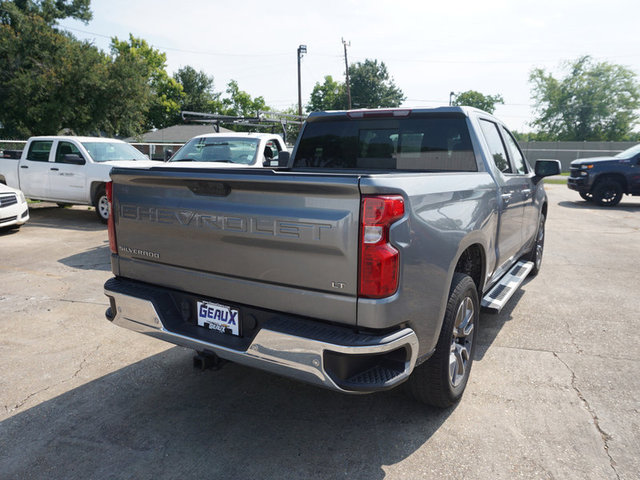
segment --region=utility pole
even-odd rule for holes
[[[348,109],[350,110],[352,107],[350,87],[349,73],[349,69],[347,55],[347,46],[350,46],[350,41],[347,43],[342,37],[342,41],[344,48],[345,67],[346,71],[346,83],[348,103]]]
[[[298,115],[302,117],[302,107],[301,86],[301,59],[303,55],[307,53],[307,49],[306,45],[300,45],[297,50],[297,56],[298,78]]]

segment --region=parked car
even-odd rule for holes
[[[97,215],[101,221],[106,222],[108,218],[108,204],[105,192],[105,185],[109,178],[109,171],[115,166],[125,166],[129,165],[146,166],[158,165],[131,145],[122,141],[108,138],[65,136],[42,136],[29,139],[19,159],[0,158],[0,183],[22,190],[26,197],[35,200],[51,201],[62,205],[79,204],[95,206]]]
[[[536,274],[541,267],[549,205],[541,178],[561,172],[558,160],[540,160],[532,169],[506,126],[490,114],[466,107],[448,107],[433,109],[369,110],[315,113],[307,119],[290,159],[288,152],[279,152],[287,167],[242,169],[114,168],[108,190],[113,207],[108,228],[114,277],[104,285],[110,305],[105,316],[114,324],[198,351],[196,362],[204,366],[230,360],[347,393],[364,393],[389,389],[407,381],[416,400],[443,408],[459,401],[467,383],[477,343],[480,307],[499,312],[529,274]]]
[[[10,227],[14,228],[18,228],[29,220],[29,214],[28,205],[24,195],[20,190],[0,184],[0,228]]]
[[[615,206],[621,201],[623,194],[634,195],[640,195],[640,143],[612,157],[600,157],[579,159],[571,162],[570,173],[567,183],[568,188],[577,191],[584,200],[593,202],[601,206]]]
[[[201,135],[193,138],[178,150],[168,161],[169,163],[180,162],[181,166],[191,163],[194,168],[201,168],[203,163],[213,167],[229,168],[248,167],[277,166],[280,152],[287,151],[285,143],[281,136],[274,134],[244,132],[246,133],[214,133]]]

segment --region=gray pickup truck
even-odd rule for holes
[[[542,259],[547,201],[541,178],[560,172],[559,161],[539,161],[532,170],[511,134],[500,121],[480,110],[462,107],[428,109],[367,110],[314,113],[308,119],[291,154],[281,152],[281,167],[243,169],[113,168],[107,192],[112,204],[109,231],[113,277],[104,286],[110,305],[105,316],[117,325],[196,350],[195,363],[205,367],[229,360],[343,392],[362,393],[390,389],[406,381],[407,389],[420,402],[445,408],[460,399],[469,377],[477,339],[480,308],[499,311],[527,275],[538,272]]]

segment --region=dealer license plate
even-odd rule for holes
[[[239,316],[239,311],[228,306],[219,304],[201,301],[203,302],[197,302],[197,307],[198,315],[197,319],[198,325],[203,327],[223,333],[229,333],[237,336],[240,335]]]

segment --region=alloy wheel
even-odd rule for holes
[[[449,359],[449,379],[454,389],[464,381],[471,359],[475,312],[473,301],[470,297],[465,297],[460,304],[457,310],[454,326]]]

